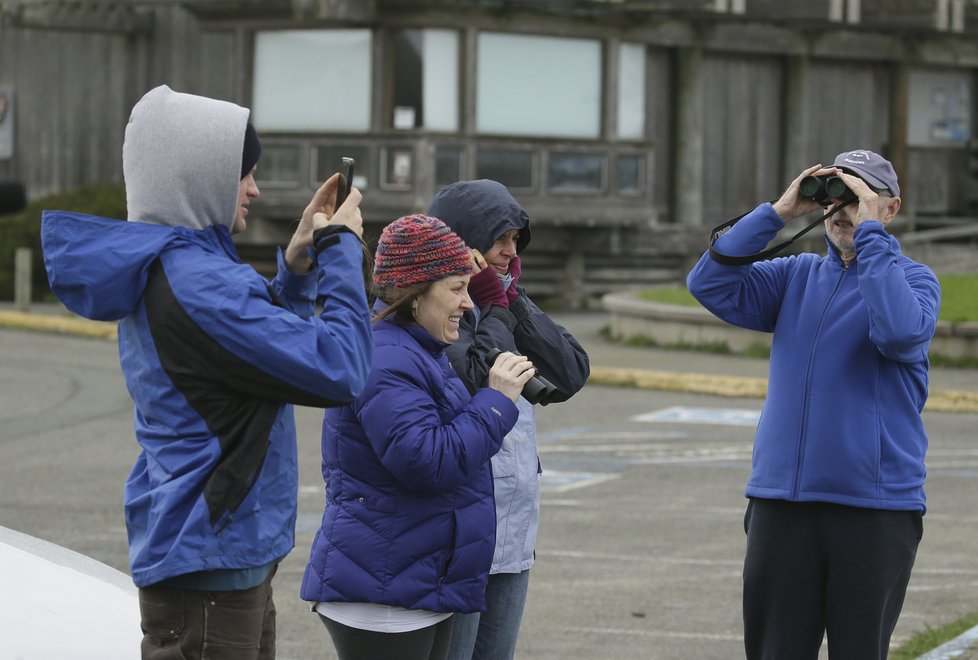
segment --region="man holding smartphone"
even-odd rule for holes
[[[260,194],[254,177],[262,146],[245,107],[156,87],[134,106],[122,146],[129,222],[58,211],[45,213],[42,229],[45,262],[53,290],[71,311],[96,320],[119,320],[120,363],[134,404],[135,435],[141,449],[124,489],[132,577],[139,590],[143,659],[182,658],[271,659],[275,653],[275,614],[271,582],[279,561],[293,548],[298,484],[296,435],[292,404],[330,408],[353,400],[363,388],[373,358],[370,319],[362,277],[360,193],[353,188],[345,202],[335,209],[339,174],[324,182],[307,206],[286,249],[278,251],[278,274],[269,282],[239,259],[230,234],[245,230],[250,202]]]

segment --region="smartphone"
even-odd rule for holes
[[[352,187],[355,165],[355,160],[350,157],[343,157],[341,160],[340,175],[340,179],[337,190],[334,212],[344,203],[347,198]]]

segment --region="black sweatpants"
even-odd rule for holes
[[[449,647],[454,623],[454,615],[449,617],[434,625],[408,632],[398,633],[382,633],[350,627],[320,615],[320,618],[329,632],[340,660],[445,660],[448,656]]]
[[[866,509],[825,503],[799,503],[780,500],[751,499],[744,519],[747,543],[744,571],[743,613],[747,660],[816,660],[823,635],[827,633],[830,660],[885,660],[888,652],[889,641],[901,611],[916,552],[922,533],[922,512]]]

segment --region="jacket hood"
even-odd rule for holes
[[[42,214],[41,239],[45,266],[52,291],[69,310],[86,318],[105,321],[121,319],[135,310],[144,292],[150,267],[159,254],[173,245],[193,243],[213,252],[222,251],[233,258],[233,245],[227,227],[218,227],[206,232],[129,222],[64,211],[45,210]]]
[[[518,229],[517,253],[522,252],[530,242],[531,236],[529,224],[530,220],[526,212],[503,185],[495,181],[484,179],[456,182],[441,189],[432,200],[426,214],[437,217],[462,238],[467,245],[485,254],[493,245],[495,240],[511,229]]]
[[[250,110],[231,103],[173,91],[164,84],[146,93],[133,108],[125,133],[123,148],[123,170],[127,194],[128,220],[136,222],[201,229],[213,226],[232,228],[235,218],[244,140]]]

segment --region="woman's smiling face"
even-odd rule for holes
[[[429,332],[434,338],[445,343],[453,343],[459,339],[459,323],[464,312],[473,309],[473,304],[468,294],[467,289],[470,276],[466,274],[450,276],[434,282],[427,291],[417,298],[414,305],[414,317],[419,325]]]

